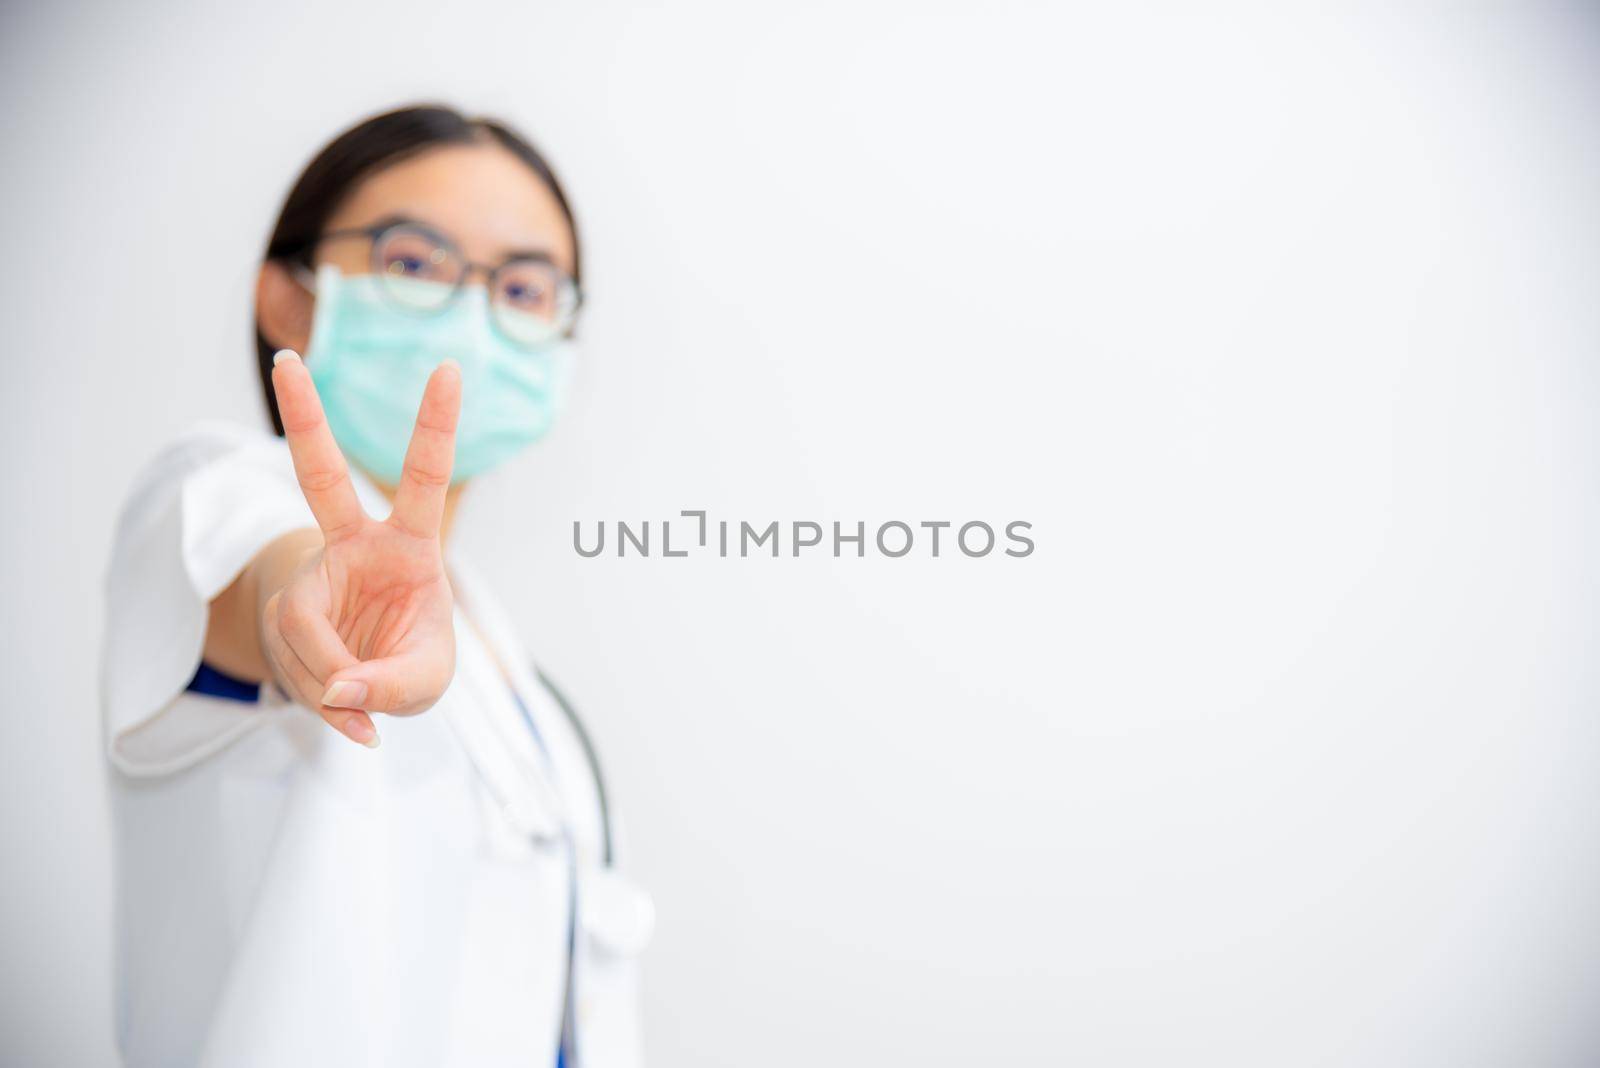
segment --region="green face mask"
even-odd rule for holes
[[[491,320],[487,294],[482,286],[467,286],[448,304],[437,291],[451,288],[429,281],[342,275],[336,266],[324,265],[316,274],[314,323],[305,361],[318,390],[333,436],[349,459],[382,484],[396,485],[428,375],[446,358],[457,359],[462,371],[462,407],[457,434],[452,482],[457,483],[491,469],[545,434],[565,399],[575,344],[557,334],[533,348],[513,344]],[[445,306],[436,312],[414,312],[399,306],[380,286],[393,291],[397,285],[435,289],[431,295],[419,288],[417,306]],[[527,318],[529,336],[537,336],[538,325]],[[499,311],[501,317],[520,313]]]

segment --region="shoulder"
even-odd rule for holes
[[[217,420],[198,422],[167,442],[140,468],[131,485],[127,497],[129,503],[133,504],[165,485],[175,482],[225,456],[247,450],[269,448],[272,442],[280,440],[263,429]]]
[[[206,539],[212,532],[232,530],[256,516],[267,515],[275,520],[268,525],[306,522],[304,500],[297,492],[292,463],[285,442],[263,429],[218,421],[200,422],[165,443],[136,473],[118,509],[113,540],[113,559],[136,556],[150,546],[163,547],[176,536],[187,552],[195,539]]]
[[[125,534],[134,533],[148,525],[177,498],[187,478],[223,457],[253,447],[261,447],[263,440],[272,437],[264,431],[237,424],[213,420],[199,423],[168,441],[139,468],[125,494],[118,516],[118,530]]]
[[[166,443],[145,466],[140,475],[141,480],[157,478],[164,472],[179,470],[193,470],[221,456],[244,449],[265,447],[280,439],[263,429],[220,420],[206,420],[195,424]]]

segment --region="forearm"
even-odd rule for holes
[[[211,601],[203,657],[209,665],[229,675],[249,681],[262,682],[271,678],[271,668],[263,651],[261,631],[262,610],[268,599],[282,588],[307,554],[323,547],[323,537],[318,529],[304,529],[285,534],[264,546],[231,584]]]

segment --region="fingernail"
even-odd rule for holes
[[[321,702],[324,706],[361,709],[367,696],[367,687],[365,683],[354,680],[344,680],[332,684],[323,696]]]
[[[279,349],[274,355],[273,360],[274,367],[275,366],[289,360],[299,361],[300,357],[297,353],[290,349]]]
[[[440,366],[448,366],[454,368],[458,373],[460,370],[460,364],[454,357],[448,357],[441,361]]]
[[[380,743],[375,727],[365,717],[353,716],[347,720],[342,729],[352,740],[369,748],[377,748]]]

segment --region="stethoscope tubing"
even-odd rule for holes
[[[578,864],[576,843],[569,814],[554,781],[552,759],[529,709],[508,678],[515,702],[544,760],[545,782],[557,802],[558,833],[554,834],[530,833],[529,838],[538,848],[561,847],[565,860],[569,909],[560,1043],[556,1068],[581,1068],[581,1058],[577,1036],[576,976],[577,964],[577,935],[579,924]],[[591,738],[570,702],[542,671],[534,666],[535,677],[551,696],[577,735],[594,782],[602,832],[602,863],[607,868],[614,867],[614,844],[610,808],[599,759]],[[472,756],[470,746],[466,752],[479,778],[503,810],[511,807],[492,779]]]

